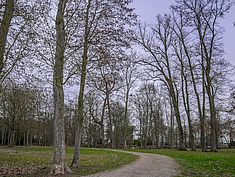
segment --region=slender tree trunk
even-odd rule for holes
[[[229,148],[231,148],[233,140],[233,128],[232,124],[230,124],[229,133]],[[231,120],[230,122],[232,123]]]
[[[26,146],[26,134],[24,130],[23,137],[23,146]]]
[[[15,130],[14,129],[10,129],[9,137],[8,141],[8,145],[9,147],[13,147],[15,144]]]
[[[29,145],[32,146],[33,142],[33,135],[31,133],[29,141]]]
[[[186,45],[185,41],[185,37],[183,33],[183,31],[179,25],[177,25],[178,28],[180,32],[178,35],[179,38],[182,43],[184,51],[186,55],[186,57],[188,61],[189,66],[189,70],[191,75],[193,86],[194,92],[196,96],[197,102],[198,111],[200,122],[200,130],[201,128],[200,134],[201,132],[200,139],[201,147],[203,152],[206,151],[205,136],[205,114],[203,114],[203,109],[205,109],[205,105],[201,105],[200,95],[199,95],[196,83],[194,72],[191,60],[191,56],[190,56],[188,48]],[[204,79],[202,79],[202,87],[204,91]],[[204,77],[204,71],[202,68],[202,77]],[[204,104],[204,93],[206,92],[203,92],[203,103],[201,104]],[[202,61],[203,63],[203,58]]]
[[[207,53],[205,44],[203,42],[205,41],[202,41],[202,45],[204,49],[206,57],[206,67],[203,66],[203,69],[205,73],[205,77],[206,83],[205,81],[205,86],[209,101],[210,112],[211,128],[211,151],[215,152],[217,151],[216,140],[216,116],[215,99],[213,93],[212,79],[210,75],[211,69],[211,58],[207,56],[209,55]],[[202,59],[203,61],[203,58]]]
[[[6,41],[8,33],[10,26],[11,21],[13,17],[14,7],[14,0],[6,0],[5,9],[4,13],[0,26],[0,76],[1,76],[4,66],[4,57]]]
[[[202,30],[201,27],[203,23],[199,15],[197,17],[196,15],[197,29],[200,41],[201,53],[202,69],[204,73],[203,74],[204,83],[206,90],[208,96],[210,109],[211,127],[211,134],[212,146],[211,151],[217,152],[216,143],[216,116],[215,101],[214,97],[212,81],[213,79],[211,76],[211,71],[212,59],[214,51],[215,39],[216,35],[215,30],[216,21],[214,21],[210,30],[212,29],[212,36],[211,36],[209,44],[208,44],[207,40],[209,40],[205,38],[205,31]],[[205,79],[204,80],[204,75],[205,75]],[[209,46],[209,50],[208,48]],[[205,64],[204,62],[205,60]]]
[[[206,152],[207,151],[206,138],[205,121],[206,117],[205,119],[206,114],[205,116],[206,109],[205,111],[206,107],[206,97],[205,82],[204,65],[204,60],[202,56],[202,112],[200,114],[200,121],[201,137],[201,144],[202,152]]]
[[[89,12],[91,4],[91,0],[88,0],[85,19],[85,30],[83,48],[82,64],[82,68],[80,82],[80,88],[78,100],[78,104],[76,120],[76,125],[75,123],[77,130],[76,128],[75,141],[75,149],[71,166],[74,166],[79,167],[80,163],[79,164],[80,158],[80,150],[82,134],[83,124],[84,117],[83,112],[84,103],[83,103],[86,80],[87,69],[88,59],[89,39]]]
[[[158,107],[156,111],[157,116],[156,114],[154,117],[154,132],[156,140],[155,143],[155,148],[159,148],[159,127],[160,113],[160,109],[158,104],[158,106]],[[161,103],[157,103],[159,104],[160,104]]]
[[[5,143],[5,126],[1,129],[2,131],[2,136],[1,141],[1,145],[4,145]]]
[[[56,45],[55,60],[53,76],[54,108],[54,125],[53,129],[54,143],[54,149],[53,166],[51,172],[51,174],[56,175],[61,174],[70,173],[71,171],[67,165],[66,162],[66,155],[65,138],[64,115],[64,101],[63,78],[64,62],[65,40],[64,17],[64,12],[66,5],[67,1],[65,0],[60,0],[58,6],[58,8],[56,18]]]
[[[107,92],[106,96],[107,100],[108,115],[109,121],[110,126],[109,124],[110,128],[109,126],[110,132],[111,146],[111,148],[114,148],[115,146],[115,142],[114,135],[113,126],[111,114],[110,102],[109,95],[108,91]],[[106,89],[107,91],[108,89],[107,87]]]
[[[148,129],[149,115],[149,105],[147,100],[146,109],[146,117],[143,121],[143,134],[144,140],[143,138],[144,142],[144,147],[146,150],[147,146],[147,142],[148,134]]]
[[[180,51],[180,53],[176,50],[178,50],[176,47],[175,52],[176,54],[181,66],[181,90],[183,99],[183,103],[187,117],[188,121],[189,129],[189,134],[190,144],[191,150],[195,150],[194,136],[194,132],[193,130],[191,117],[190,106],[189,98],[188,85],[188,80],[186,75],[185,74],[185,68],[182,55]],[[185,47],[186,53],[186,57],[187,55],[189,60],[188,52],[186,47],[184,43],[184,38],[182,33],[181,31],[182,44],[183,42],[183,47]],[[185,144],[186,142],[186,134],[185,136]]]
[[[216,152],[217,150],[216,141],[217,143],[216,136],[217,138],[216,133],[216,110],[213,96],[211,92],[211,88],[210,90],[209,86],[207,86],[207,90],[209,101],[210,106],[210,110],[211,126],[211,151]]]
[[[124,121],[124,149],[127,149],[127,135],[128,121],[128,108],[129,94],[129,89],[127,85],[127,91],[125,97],[125,106]]]
[[[185,53],[188,61],[190,73],[192,80],[194,92],[196,96],[197,102],[198,111],[200,123],[200,127],[201,139],[200,141],[202,150],[203,152],[206,151],[205,136],[205,114],[203,114],[203,110],[201,109],[205,109],[205,104],[204,106],[203,104],[201,108],[201,104],[200,96],[197,89],[195,77],[193,68],[190,55],[188,49],[187,45],[186,47],[185,38],[182,30],[178,25],[180,32],[179,37],[182,43],[184,50]],[[202,68],[202,76],[204,79],[204,71]],[[202,78],[202,86],[204,90],[204,82]],[[203,96],[204,98],[204,93],[206,92],[203,92]]]
[[[171,149],[174,149],[174,115],[173,110],[172,101],[170,101],[170,127],[171,125],[170,130],[170,136],[171,138],[170,139]]]
[[[8,132],[7,141],[7,145],[10,146],[10,139],[11,133],[11,129],[9,127]]]
[[[203,80],[204,86],[208,96],[209,102],[210,111],[211,129],[211,151],[215,152],[217,151],[216,142],[216,114],[215,101],[213,93],[212,79],[210,75],[211,71],[211,58],[209,54],[208,53],[206,45],[204,42],[204,40],[200,31],[199,30],[199,34],[201,41],[201,46],[202,64],[203,76]],[[206,61],[204,65],[204,60]],[[213,39],[212,40],[213,42]]]
[[[29,131],[27,129],[26,136],[26,146],[30,145],[29,144]]]
[[[176,97],[175,91],[173,86],[172,81],[168,81],[169,89],[172,100],[172,102],[173,106],[176,119],[178,127],[179,139],[179,150],[186,150],[184,142],[184,136],[181,120],[179,108],[178,101]]]
[[[182,93],[184,106],[187,116],[189,129],[189,133],[190,145],[192,151],[193,151],[197,150],[195,148],[194,135],[194,131],[192,125],[191,115],[190,110],[189,95],[188,88],[188,82],[186,76],[185,77],[183,73],[182,74],[182,78],[181,76],[182,82]],[[185,88],[185,92],[184,90]]]
[[[174,131],[174,117],[172,107],[171,105],[171,148],[174,149],[174,136],[175,138]]]
[[[140,126],[140,141],[141,149],[143,149],[143,126]]]
[[[106,147],[105,146],[105,137],[104,122],[104,118],[106,103],[106,97],[104,100],[101,116],[101,132],[102,144],[102,148]]]

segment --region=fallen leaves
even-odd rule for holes
[[[45,167],[37,168],[39,167],[26,166],[28,167],[10,167],[12,168],[6,167],[0,167],[0,176],[6,177],[13,176],[20,176],[28,174],[38,173],[37,172],[45,169]]]

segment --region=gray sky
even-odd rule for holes
[[[157,14],[159,13],[161,14],[168,13],[169,11],[169,6],[173,4],[174,4],[175,0],[133,0],[133,4],[132,6],[136,9],[136,13],[140,16],[140,20],[143,22],[149,23],[153,23]],[[224,35],[224,46],[225,54],[226,52],[225,58],[233,64],[235,65],[235,27],[233,27],[233,22],[235,22],[235,8],[233,5],[233,7],[230,11],[230,12],[223,21],[222,23],[221,23],[225,30]]]

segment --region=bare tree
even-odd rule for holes
[[[123,1],[111,1],[105,2],[98,0],[89,0],[86,2],[84,2],[84,23],[82,31],[83,31],[83,40],[82,45],[83,49],[82,54],[82,63],[81,70],[80,87],[78,99],[78,103],[76,124],[77,130],[75,140],[75,150],[71,166],[79,166],[80,148],[81,139],[82,133],[83,119],[84,121],[83,112],[83,108],[85,87],[86,81],[87,69],[87,65],[91,62],[93,58],[97,58],[96,54],[98,54],[108,48],[112,50],[117,49],[122,50],[119,48],[125,47],[129,47],[129,44],[127,42],[129,39],[129,33],[128,29],[123,28],[127,25],[132,25],[135,20],[135,16],[132,12],[133,10],[127,7],[130,2],[129,0]],[[107,101],[107,105],[109,105],[108,99]],[[113,21],[116,21],[115,26]],[[95,55],[95,57],[91,55]]]
[[[174,73],[174,59],[172,56],[173,34],[172,25],[172,20],[170,16],[161,17],[160,14],[157,19],[157,23],[154,26],[150,28],[150,32],[147,31],[146,27],[139,27],[139,33],[137,37],[137,41],[150,55],[147,60],[140,61],[147,66],[149,66],[149,74],[152,79],[158,79],[162,81],[167,87],[171,96],[174,109],[175,115],[177,121],[179,134],[179,149],[185,150],[183,131],[180,114],[179,105],[179,91],[176,82],[178,77]]]
[[[208,98],[210,110],[211,131],[212,145],[212,151],[216,151],[216,115],[215,94],[215,89],[213,85],[214,76],[213,71],[213,63],[220,58],[223,52],[219,47],[221,44],[221,39],[220,37],[221,29],[218,25],[218,21],[224,16],[229,9],[230,5],[229,1],[224,0],[220,1],[213,0],[208,2],[206,1],[191,0],[189,1],[180,0],[176,2],[178,3],[178,8],[175,8],[178,10],[191,21],[191,25],[193,25],[197,37],[198,47],[198,55],[202,58],[200,63],[202,72],[202,80],[203,90],[205,86],[205,88]]]
[[[180,67],[179,67],[181,79],[181,90],[183,103],[186,114],[188,120],[189,132],[190,145],[192,150],[195,150],[194,136],[194,132],[192,124],[191,108],[189,90],[189,79],[188,75],[189,75],[187,60],[186,62],[185,59],[184,48],[186,51],[186,55],[188,58],[190,60],[190,57],[188,52],[188,48],[185,47],[185,42],[183,37],[183,39],[181,38],[178,39],[179,36],[175,28],[173,28],[174,33],[176,33],[174,48],[175,55],[176,55],[179,62]],[[193,83],[195,84],[195,88],[196,90],[196,85],[195,83],[194,76],[192,77]],[[189,61],[190,66],[189,67],[192,71],[191,62],[191,61]],[[183,35],[183,32],[181,28],[181,33],[179,34]],[[181,25],[185,24],[181,21],[180,25]],[[177,24],[176,25],[179,29],[179,24]],[[192,74],[193,70],[191,73]]]
[[[173,5],[173,10],[175,10],[178,15],[174,14],[174,18],[176,29],[175,27],[174,32],[178,39],[177,39],[182,47],[184,58],[187,60],[183,63],[183,59],[178,53],[178,57],[180,60],[181,69],[188,68],[190,75],[193,88],[196,98],[197,101],[198,113],[200,121],[201,133],[201,143],[202,151],[206,151],[205,136],[205,91],[203,83],[202,86],[202,91],[203,99],[201,99],[198,86],[199,85],[197,81],[198,80],[196,76],[196,74],[195,67],[196,63],[192,61],[195,60],[194,56],[196,56],[196,51],[193,50],[193,44],[190,43],[190,33],[192,29],[188,28],[189,24],[189,20],[184,18],[183,14],[179,11]],[[182,84],[184,79],[186,81],[187,78],[184,77],[182,79]],[[180,75],[185,76],[184,72]],[[202,78],[204,77],[203,71],[202,73]],[[187,112],[189,113],[189,108],[188,106]],[[188,72],[187,69],[186,72]]]
[[[165,137],[165,127],[163,119],[163,104],[162,98],[163,100],[163,94],[161,86],[157,85],[156,87],[153,83],[147,83],[140,86],[139,91],[138,89],[136,93],[134,102],[139,121],[140,126],[139,128],[141,147],[146,148],[150,146],[150,147],[155,148],[165,147],[165,143],[163,140]]]
[[[2,138],[2,144],[6,144],[9,146],[13,146],[17,144],[20,145],[22,144],[21,141],[24,140],[24,144],[26,144],[26,132],[29,132],[29,127],[27,126],[28,122],[33,121],[35,113],[36,102],[38,98],[37,97],[37,92],[26,85],[24,84],[16,84],[15,82],[11,81],[8,80],[8,82],[4,84],[1,97],[1,109],[0,114],[1,112],[2,123],[4,123],[5,130],[3,134],[1,135],[5,136],[8,135],[8,137]],[[24,136],[22,139],[22,135]],[[27,141],[28,143],[28,139],[27,137]],[[28,138],[28,133],[27,136]]]
[[[122,66],[124,67],[122,79],[124,83],[124,100],[125,106],[124,123],[124,148],[127,148],[127,131],[129,120],[128,116],[129,116],[128,110],[129,106],[129,99],[131,91],[131,88],[132,90],[137,79],[137,67],[135,61],[137,56],[135,55],[137,54],[133,54],[126,56],[128,58],[122,62]]]

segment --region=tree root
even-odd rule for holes
[[[50,173],[48,174],[53,176],[67,174],[72,174],[72,170],[70,169],[66,163],[63,163],[59,164],[53,164],[53,166]]]

